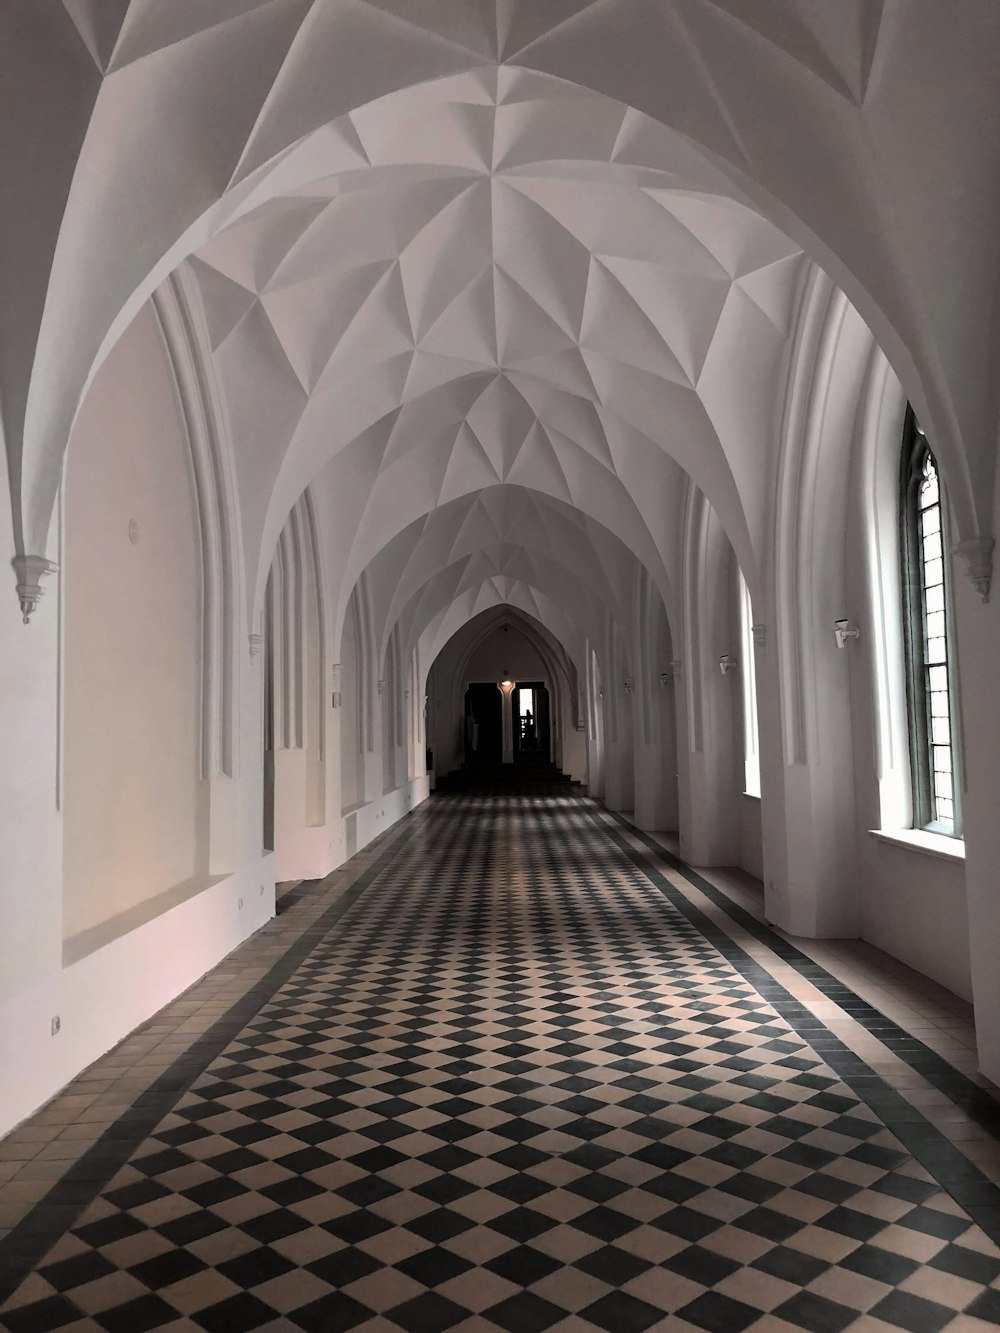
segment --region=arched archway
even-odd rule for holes
[[[501,603],[468,619],[443,642],[428,671],[428,741],[435,754],[435,772],[442,776],[460,768],[484,763],[492,775],[502,755],[502,736],[499,727],[501,695],[497,685],[506,673],[515,683],[529,681],[545,688],[549,713],[549,752],[538,757],[579,771],[582,747],[576,740],[579,716],[576,671],[564,648],[539,621],[510,603]],[[467,717],[483,723],[489,739],[473,734]]]

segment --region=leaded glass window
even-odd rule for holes
[[[911,408],[907,410],[903,456],[903,561],[914,826],[954,836],[961,835],[959,788],[957,780],[954,687],[945,532],[946,521],[940,480],[934,456]]]

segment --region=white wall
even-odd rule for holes
[[[968,919],[964,863],[950,862],[917,849],[891,845],[869,836],[860,840],[859,859],[862,869],[861,916],[861,937],[966,999],[972,1000]]]
[[[183,414],[156,321],[144,310],[101,369],[69,450],[65,510],[64,565],[29,626],[23,626],[13,597],[0,604],[0,717],[7,761],[0,769],[5,818],[0,848],[0,1067],[18,1074],[0,1084],[0,1134],[31,1113],[85,1067],[221,960],[273,915],[276,868],[305,877],[324,874],[421,803],[429,793],[422,754],[408,754],[414,702],[396,671],[390,698],[399,722],[392,771],[413,776],[365,802],[363,781],[382,784],[380,718],[364,754],[363,699],[375,697],[377,683],[348,629],[339,710],[320,671],[322,648],[334,618],[328,605],[320,634],[315,568],[291,590],[304,615],[283,616],[284,716],[276,716],[278,738],[292,739],[274,750],[280,801],[280,851],[262,855],[264,650],[243,615],[244,589],[235,587],[233,771],[201,776],[204,759],[202,653],[203,583],[196,503]],[[343,719],[355,762],[346,764],[355,810],[342,817],[340,732]],[[318,767],[320,724],[325,723],[334,780]],[[225,819],[229,861],[212,853],[217,819]],[[0,538],[13,556],[12,532],[4,515]]]
[[[341,811],[348,811],[363,802],[363,752],[360,686],[360,648],[357,627],[356,597],[352,597],[343,627],[340,651],[340,777]]]
[[[124,336],[87,399],[74,432],[66,467],[64,521],[64,934],[68,938],[179,885],[204,881],[208,873],[208,787],[200,773],[201,556],[191,462],[158,329],[147,306]]]
[[[62,942],[62,823],[58,805],[60,575],[46,579],[46,592],[29,626],[23,625],[18,605],[9,585],[0,599],[0,731],[4,757],[0,767],[0,1002],[5,1001],[59,966]],[[10,513],[6,506],[0,506],[0,549],[8,566],[15,552]],[[48,1032],[41,1022],[28,1022],[23,1040],[39,1044]],[[0,1133],[10,1121],[5,1117],[0,1092]],[[0,449],[0,474],[6,475],[6,455]],[[18,1080],[8,1077],[0,1081],[9,1087]],[[18,1067],[4,1061],[2,1068],[8,1071]]]
[[[65,489],[66,541],[58,530],[49,547],[65,557],[29,625],[23,625],[13,596],[0,600],[0,724],[6,758],[0,769],[3,818],[0,858],[0,1065],[10,1076],[0,1080],[0,1134],[31,1113],[85,1067],[224,957],[274,912],[272,861],[260,855],[261,763],[249,764],[241,783],[220,779],[218,800],[231,800],[240,847],[236,874],[207,875],[207,807],[197,761],[200,571],[183,437],[156,329],[147,313],[141,315],[100,371],[70,447]],[[237,753],[260,755],[260,673],[242,652]],[[6,514],[0,516],[0,546],[14,553]],[[128,520],[138,520],[138,543],[128,541]],[[90,931],[63,943],[83,923]],[[162,790],[169,778],[180,790]]]
[[[884,781],[909,785],[905,734],[892,735],[888,721],[878,715],[877,672],[895,673],[891,657],[884,662],[870,627],[874,619],[901,621],[900,589],[894,563],[898,540],[898,483],[902,442],[904,394],[890,372],[878,398],[885,401],[877,432],[866,441],[862,435],[863,418],[859,418],[853,465],[843,473],[848,509],[841,564],[846,592],[840,612],[828,607],[828,639],[833,642],[832,621],[837,614],[845,614],[862,627],[862,638],[839,651],[849,684],[849,707],[844,714],[853,757],[853,819],[861,937],[968,1000],[972,997],[968,912],[964,864],[935,856],[922,849],[892,845],[874,838],[869,831],[882,828],[884,793],[880,792],[879,767]],[[871,523],[876,500],[884,512],[885,528],[881,557],[868,539],[866,526]],[[904,687],[901,678],[887,683],[903,701]],[[879,735],[886,737],[881,748],[895,747],[901,755],[880,754]],[[975,717],[978,711],[974,699],[966,697],[967,716]],[[908,806],[908,791],[887,805]],[[877,457],[865,460],[865,449],[877,450]],[[880,591],[885,603],[872,606]]]

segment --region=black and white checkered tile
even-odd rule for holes
[[[879,1118],[699,927],[696,914],[679,911],[572,795],[506,795],[438,799],[365,892],[203,1071],[9,1299],[0,1318],[13,1333],[69,1327],[128,1333],[172,1327],[231,1333],[252,1329],[544,1330],[745,1329],[987,1329],[1000,1325],[1000,1251]]]

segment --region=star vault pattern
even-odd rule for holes
[[[342,117],[268,167],[242,204],[242,214],[188,261],[200,287],[211,342],[239,439],[265,433],[288,449],[284,465],[303,485],[324,461],[337,460],[336,475],[364,476],[367,493],[358,540],[386,541],[386,514],[418,515],[497,483],[532,489],[596,516],[613,511],[612,529],[634,546],[639,533],[656,562],[665,504],[652,496],[678,490],[678,462],[708,488],[733,448],[762,457],[765,423],[745,407],[773,382],[791,326],[804,262],[800,249],[738,197],[673,134],[619,103],[533,72],[494,66],[399,93]],[[282,454],[271,450],[242,464],[277,477]],[[735,385],[743,392],[739,423],[731,412]]]
[[[422,383],[444,382],[459,364],[512,367],[519,382],[493,392],[515,404],[537,370],[545,387],[592,386],[629,428],[645,434],[658,418],[629,419],[659,378],[691,380],[724,445],[774,440],[767,393],[755,394],[772,322],[787,323],[795,249],[805,245],[860,308],[886,352],[906,348],[934,401],[929,418],[944,452],[976,439],[990,376],[978,372],[990,325],[994,254],[988,240],[974,244],[987,202],[964,188],[978,107],[989,105],[998,17],[989,3],[977,4],[973,23],[949,26],[932,4],[900,11],[882,0],[848,0],[828,9],[806,0],[750,6],[735,0],[269,0],[59,0],[10,25],[12,94],[73,86],[73,96],[48,117],[28,117],[11,196],[32,198],[29,172],[45,160],[55,203],[12,229],[0,262],[6,292],[0,324],[9,336],[36,329],[34,354],[0,361],[5,439],[23,465],[28,547],[41,551],[73,422],[93,375],[157,283],[261,209],[262,247],[242,274],[204,254],[212,318],[222,340],[242,321],[247,338],[279,355],[284,390],[263,396],[262,440],[297,424],[317,380],[348,375],[373,328],[385,347],[370,392],[401,402]],[[338,269],[325,249],[318,284],[336,284],[348,319],[370,307],[349,331],[315,307],[295,328],[295,279],[277,271],[288,246],[328,227],[332,195],[357,216],[369,209],[359,264]],[[634,243],[657,208],[666,234],[685,229],[705,251],[686,285]],[[751,529],[760,497],[738,462],[697,479],[706,491],[738,488]],[[698,414],[679,391],[658,393],[690,418],[654,430],[658,446],[682,457]],[[941,204],[934,206],[900,143],[916,132]],[[962,291],[963,328],[943,328],[930,291]],[[625,362],[601,318],[611,305],[623,307]],[[593,267],[582,311],[579,281],[552,283],[552,257],[564,273]],[[947,91],[958,78],[966,90],[969,119],[953,118]],[[511,459],[487,442],[478,467],[505,472]],[[432,280],[421,265],[424,253],[438,264],[446,235],[455,256]],[[364,393],[337,400],[334,421],[359,409]],[[630,240],[622,252],[606,236],[609,216]],[[525,247],[508,225],[514,215],[533,224]],[[770,234],[786,251],[769,257],[751,251]],[[358,240],[341,207],[336,237]],[[499,244],[482,253],[486,215]],[[723,233],[746,251],[735,266]],[[958,224],[969,243],[946,244]],[[538,345],[513,345],[527,328]],[[587,187],[584,215],[571,197]],[[541,440],[562,428],[542,421]],[[968,496],[954,496],[963,521]]]

